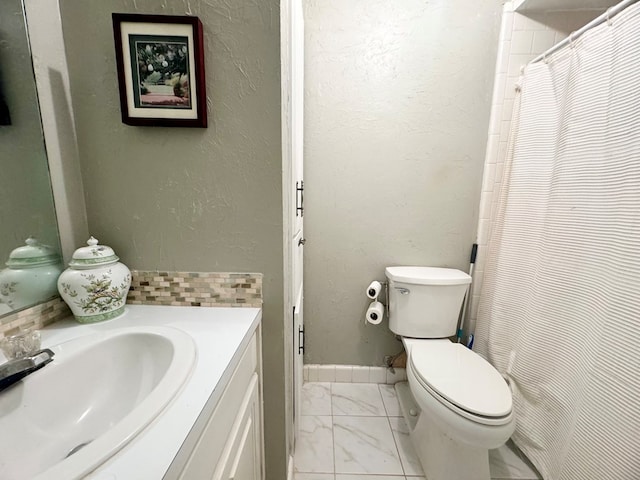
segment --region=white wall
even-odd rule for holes
[[[402,348],[389,331],[387,321],[376,327],[364,325],[363,320],[368,301],[363,290],[372,279],[384,279],[384,267],[392,264],[448,266],[467,269],[470,247],[474,243],[502,2],[495,0],[408,1],[376,0],[308,0],[305,5],[305,103],[305,228],[308,241],[305,250],[305,280],[306,363],[380,365],[385,354],[395,354]]]

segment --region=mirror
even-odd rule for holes
[[[10,254],[15,248],[25,245],[27,237],[34,237],[42,244],[49,245],[55,252],[60,253],[60,246],[50,178],[28,36],[22,0],[0,0],[0,160],[0,268],[4,269]],[[5,301],[0,306],[0,315],[5,315],[13,310]],[[24,308],[48,299],[51,294],[47,292],[46,297],[31,301],[29,305],[18,305]],[[0,279],[0,291],[4,287]]]

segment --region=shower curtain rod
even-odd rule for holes
[[[573,32],[565,39],[552,47],[531,61],[530,64],[536,63],[547,58],[549,56],[574,41],[584,33],[594,27],[611,19],[616,15],[632,4],[637,2],[639,0],[623,0],[623,1],[614,6],[609,8],[607,11],[578,30]]]

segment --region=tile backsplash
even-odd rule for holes
[[[133,270],[132,275],[132,282],[127,300],[128,304],[216,307],[262,307],[262,273],[190,272],[154,272]],[[56,321],[71,315],[70,310],[61,298],[56,298],[30,308],[6,315],[0,319],[0,338],[16,334],[21,330],[42,328]]]
[[[127,301],[130,304],[217,307],[262,307],[262,274],[258,273],[193,272],[140,271],[132,270],[132,282]]]
[[[41,304],[16,312],[12,313],[0,318],[0,338],[10,336],[15,334],[22,330],[31,329],[29,330],[39,329],[56,321],[71,315],[71,313],[68,307],[61,298],[55,298]]]

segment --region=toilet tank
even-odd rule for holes
[[[432,267],[407,267],[395,266],[386,268],[385,272],[389,283],[389,326],[392,331],[401,336],[417,338],[442,338],[451,336],[456,334],[457,323],[465,293],[471,281],[471,277],[466,273],[456,269]]]

